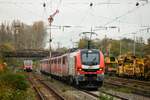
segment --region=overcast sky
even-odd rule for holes
[[[93,36],[93,38],[97,38],[102,39],[106,35],[110,38],[117,38],[115,39],[126,37],[133,38],[133,34],[129,34],[135,32],[137,37],[142,36],[145,40],[150,37],[150,32],[147,31],[147,28],[150,28],[150,1],[148,0],[0,0],[0,22],[8,21],[10,22],[15,19],[18,19],[27,24],[31,24],[35,21],[41,20],[45,22],[45,25],[49,26],[48,25],[47,17],[57,10],[58,9],[59,9],[59,13],[55,16],[52,25],[61,26],[70,26],[72,27],[61,28],[63,27],[58,27],[54,29],[52,29],[53,45],[54,46],[57,42],[61,42],[61,45],[68,47],[72,47],[72,45],[71,40],[75,42],[79,40],[79,34],[82,32],[86,31],[90,31],[92,26],[93,31],[94,31],[99,35],[97,36]],[[46,5],[44,9],[43,5],[44,1]],[[116,28],[109,28],[113,26],[118,27]],[[136,5],[138,1],[139,5],[137,7]],[[90,6],[90,3],[92,3],[92,6]],[[103,27],[107,27],[107,29],[105,28]]]

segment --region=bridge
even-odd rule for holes
[[[18,50],[14,51],[6,52],[3,53],[4,57],[11,58],[11,57],[20,58],[29,58],[40,59],[44,58],[49,57],[49,51],[47,50],[42,50],[30,49],[26,49],[24,50]],[[52,57],[55,56],[60,55],[63,53],[57,52],[52,52]]]

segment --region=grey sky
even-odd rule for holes
[[[15,19],[18,19],[28,24],[32,24],[35,21],[39,20],[43,20],[45,23],[45,25],[49,25],[47,19],[49,15],[53,13],[57,9],[59,9],[59,13],[55,16],[54,20],[53,25],[62,26],[73,26],[69,28],[64,28],[60,27],[56,29],[52,29],[53,41],[53,45],[56,45],[56,42],[60,42],[64,46],[71,47],[71,41],[69,40],[76,41],[79,39],[79,34],[84,31],[90,31],[91,27],[93,28],[98,35],[99,36],[95,36],[92,38],[98,38],[102,39],[106,35],[111,38],[120,38],[126,36],[121,34],[136,32],[137,32],[136,36],[142,36],[146,39],[150,37],[150,33],[146,30],[142,31],[138,31],[150,27],[150,1],[146,0],[0,0],[0,22],[7,21],[11,21]],[[99,30],[105,28],[96,28],[98,27],[109,27],[106,29],[108,30]],[[134,36],[131,34],[127,34],[127,38],[128,37],[132,38]],[[45,9],[42,5],[44,1],[46,3],[46,7]],[[108,28],[112,26],[116,26],[118,28],[112,29],[114,28]],[[89,6],[91,2],[94,3],[92,7]],[[137,8],[136,3],[139,2],[139,6]],[[117,30],[119,29],[120,31]]]

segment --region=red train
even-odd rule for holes
[[[60,78],[58,79],[64,80],[72,84],[79,86],[87,87],[89,88],[94,87],[94,88],[102,85],[103,84],[105,67],[104,62],[104,57],[101,51],[100,51],[96,49],[80,49],[82,50],[77,50],[73,52],[67,53],[63,55],[55,57],[52,57],[50,61],[50,59],[44,59],[40,61],[41,71],[42,72],[48,74],[49,74],[53,77]],[[51,67],[50,65],[51,63]]]
[[[31,72],[32,70],[33,61],[31,60],[24,60],[24,71]]]

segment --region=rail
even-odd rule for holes
[[[102,93],[116,98],[122,100],[129,100],[127,98],[116,95],[109,93],[108,93],[104,91],[99,91]],[[99,98],[100,96],[89,91],[85,90],[80,90],[88,94],[93,96],[94,97]]]
[[[56,97],[56,100],[64,100],[66,99],[62,96],[56,91],[51,87],[40,79],[33,75],[32,74],[32,78],[31,79],[31,74],[29,74],[29,79],[28,79],[32,85],[34,90],[35,90],[37,94],[39,99],[42,100],[48,100],[48,97],[46,97],[45,93],[44,93],[37,87],[36,83],[37,81],[39,86],[40,83],[44,88],[44,89],[48,90],[48,94],[50,91],[51,96],[52,94],[55,99]],[[35,82],[32,80],[36,79],[36,82]]]
[[[52,91],[55,96],[56,98],[57,96],[57,100],[64,100],[66,99],[62,96],[51,87],[47,84],[41,80],[37,80],[46,87],[51,91]]]
[[[104,83],[110,85],[116,86],[119,87],[123,87],[128,88],[132,90],[131,93],[137,94],[142,96],[149,97],[150,97],[150,90],[148,90],[144,89],[144,85],[143,84],[143,88],[138,88],[138,86],[137,84],[135,88],[132,84],[131,86],[131,84],[128,80],[128,82],[118,81],[112,80],[106,81],[106,79]]]
[[[29,78],[30,83],[32,84],[33,88],[36,92],[40,100],[45,100],[43,93],[36,87],[33,81]]]

